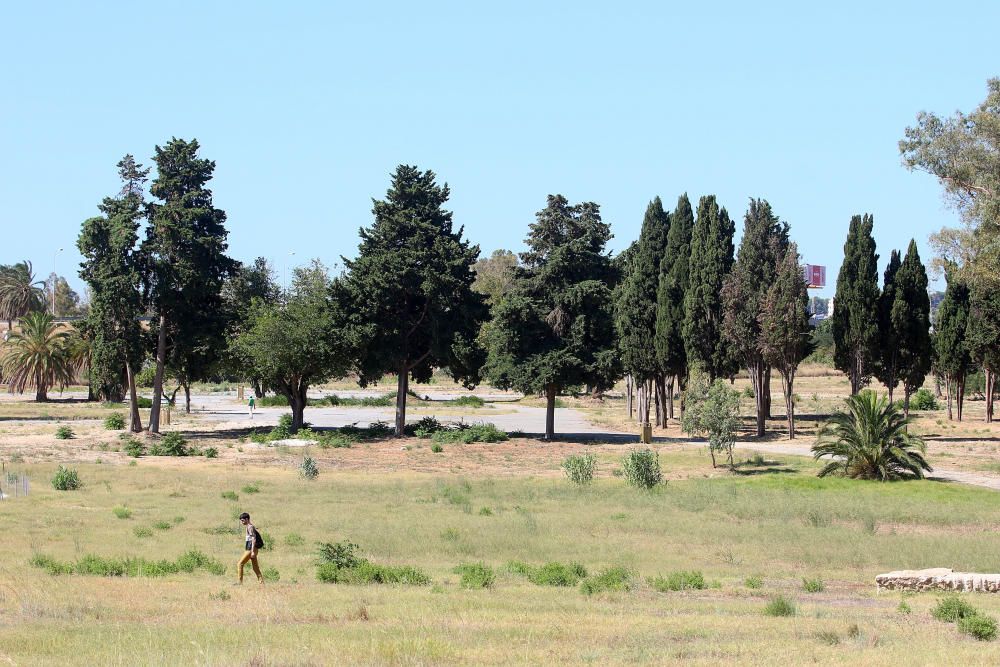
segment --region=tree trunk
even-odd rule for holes
[[[186,414],[190,414],[191,410],[191,395],[190,388],[189,384],[186,383],[183,385],[185,393],[185,410]]]
[[[154,377],[152,403],[148,428],[150,433],[159,433],[160,425],[160,417],[166,348],[166,315],[160,314],[156,356],[156,367]]]
[[[553,439],[554,435],[554,415],[556,396],[556,387],[553,383],[546,386],[546,409],[545,440],[549,441]]]
[[[651,381],[653,385],[653,392],[655,408],[655,423],[657,427],[661,427],[663,420],[663,415],[661,410],[662,402],[661,388],[657,378]]]
[[[952,376],[946,376],[945,380],[945,384],[947,397],[947,417],[949,421],[953,420],[952,401],[952,388],[953,380]]]
[[[41,382],[36,385],[36,395],[35,402],[47,402],[47,387]]]
[[[634,411],[633,398],[633,383],[631,375],[626,375],[625,379],[626,385],[626,403],[629,421],[633,418]]]
[[[397,373],[397,393],[396,402],[395,437],[403,437],[405,433],[406,406],[408,386],[409,372],[405,365],[402,365]]]
[[[904,386],[904,399],[903,403],[904,413],[904,418],[909,418],[910,404],[911,392],[908,386]],[[889,401],[892,402],[891,393],[890,395]]]
[[[667,404],[666,408],[668,420],[674,420],[674,396],[673,398],[674,390],[675,378],[672,374],[667,380],[666,386],[667,400]]]
[[[139,410],[135,380],[130,364],[126,359],[126,375],[129,393],[130,405],[130,431],[134,433],[138,433],[142,431],[141,416]]]
[[[763,373],[763,397],[762,397],[764,408],[765,428],[767,420],[772,418],[771,405],[771,392],[770,387],[771,373],[771,369],[769,365],[765,365]]]
[[[260,379],[252,379],[251,382],[255,397],[258,399],[264,398],[265,393],[262,386]]]
[[[765,380],[764,375],[765,367],[761,364],[752,364],[748,366],[748,375],[754,392],[754,396],[756,413],[756,433],[757,437],[762,437],[765,432],[767,409],[764,398],[765,394]]]
[[[994,407],[994,396],[997,379],[996,374],[988,369],[984,369],[985,379],[986,398],[985,415],[985,421],[990,424],[993,421]]]
[[[956,411],[957,421],[962,422],[963,411],[966,377],[964,373],[961,373],[956,380]]]
[[[661,415],[661,421],[660,426],[664,428],[668,427],[667,390],[667,382],[666,377],[662,374],[657,376],[659,400],[660,400],[659,411]]]
[[[793,386],[794,380],[794,371],[786,373],[782,373],[783,392],[785,398],[787,423],[788,427],[789,439],[795,439],[794,402]]]
[[[291,432],[296,432],[304,426],[304,412],[307,402],[307,391],[308,387],[304,386],[299,383],[293,383],[287,396],[292,413],[292,417]]]

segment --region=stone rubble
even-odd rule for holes
[[[908,591],[912,592],[931,591],[1000,592],[1000,573],[991,574],[956,572],[948,568],[931,568],[920,570],[905,570],[891,572],[875,576],[878,591],[890,590]]]

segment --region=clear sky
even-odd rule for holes
[[[332,2],[6,3],[0,31],[0,264],[31,258],[42,277],[54,267],[78,288],[76,239],[80,224],[118,184],[114,164],[127,152],[148,164],[154,147],[175,136],[200,140],[203,156],[216,160],[215,203],[227,211],[231,254],[242,261],[265,255],[280,272],[316,256],[331,264],[356,252],[358,227],[371,223],[371,197],[382,197],[397,163],[432,169],[451,186],[454,218],[485,253],[500,247],[520,250],[529,224],[550,192],[600,203],[617,252],[637,236],[646,204],[658,194],[671,209],[679,193],[715,194],[741,227],[748,197],[764,197],[789,224],[805,261],[828,265],[828,283],[834,283],[851,214],[872,212],[880,256],[916,237],[927,260],[927,234],[958,219],[942,203],[936,181],[901,167],[896,144],[918,111],[969,110],[985,97],[987,78],[1000,75],[996,29],[1000,22],[1000,2],[965,3],[960,11],[937,2],[746,3],[535,2]]]

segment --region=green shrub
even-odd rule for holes
[[[163,436],[159,441],[152,443],[148,449],[148,454],[152,456],[171,456],[182,457],[190,455],[191,453],[187,446],[187,442],[183,436],[177,432],[170,432]]]
[[[632,450],[622,460],[622,466],[626,482],[630,485],[638,488],[651,489],[658,485],[663,480],[658,457],[658,454],[650,449]]]
[[[34,553],[28,563],[34,567],[46,570],[51,575],[71,574],[74,571],[72,565],[68,563],[62,563],[46,555]]]
[[[117,518],[125,520],[131,518],[133,512],[126,506],[120,506],[113,507],[113,512]]]
[[[154,534],[151,528],[144,526],[137,526],[133,531],[136,537],[141,538],[145,538],[150,537]]]
[[[301,546],[305,543],[305,539],[298,533],[293,532],[286,535],[284,539],[284,543],[288,546],[296,547]]]
[[[586,595],[591,595],[603,592],[610,592],[619,591],[626,592],[632,590],[634,583],[633,573],[624,567],[612,567],[595,576],[584,579],[580,588],[581,592]]]
[[[701,590],[707,588],[703,575],[700,571],[679,571],[671,573],[666,577],[658,576],[648,580],[651,587],[660,592],[690,590],[690,589]]]
[[[430,584],[430,578],[420,570],[407,566],[390,566],[378,565],[356,555],[357,545],[346,541],[337,543],[320,543],[318,550],[320,563],[317,569],[317,577],[319,581],[329,583],[370,584],[374,583],[388,584],[425,585]]]
[[[220,562],[196,550],[190,550],[173,562],[165,560],[153,561],[135,557],[111,558],[88,554],[78,559],[75,564],[58,562],[46,556],[35,555],[30,562],[33,566],[45,569],[51,574],[75,573],[81,575],[112,577],[154,577],[183,572],[191,573],[198,569],[202,569],[217,575],[224,574],[225,568]]]
[[[125,442],[122,449],[125,454],[133,458],[137,458],[146,454],[146,447],[142,442],[133,437],[129,437]]]
[[[485,507],[481,507],[478,513],[481,516],[493,516],[493,512],[491,508],[487,507],[483,506]]]
[[[509,572],[527,577],[531,575],[535,568],[528,564],[520,561],[510,561],[505,565],[505,569]]]
[[[160,520],[153,523],[153,528],[160,530],[167,530],[171,529],[174,525],[170,522],[165,520]]]
[[[574,586],[582,579],[586,578],[588,572],[580,563],[572,563],[568,565],[557,562],[549,562],[536,569],[532,569],[527,575],[528,580],[536,585],[553,586]]]
[[[997,637],[997,621],[993,618],[989,616],[977,614],[960,618],[957,625],[960,632],[967,634],[981,641],[991,641]]]
[[[940,407],[933,392],[924,388],[920,388],[910,397],[910,408],[913,410],[923,411],[928,410],[938,410]]]
[[[443,446],[438,442],[433,442],[430,447],[431,452],[436,453],[443,453]]]
[[[417,422],[406,426],[406,432],[419,438],[428,438],[438,431],[442,430],[443,426],[434,416],[425,416]]]
[[[317,441],[318,446],[324,449],[333,448],[350,448],[357,439],[346,434],[337,432],[328,432],[316,433],[312,433]]]
[[[57,428],[55,435],[56,438],[61,440],[70,439],[74,437],[74,433],[70,427],[65,425]]]
[[[802,582],[804,591],[810,593],[816,593],[821,592],[825,589],[825,585],[821,578],[817,578],[811,579],[803,578]]]
[[[317,478],[319,474],[319,470],[315,460],[309,456],[305,456],[299,467],[299,475],[304,479],[309,480],[313,480]]]
[[[152,399],[140,396],[136,400],[137,407],[144,409],[152,409]]]
[[[255,494],[260,492],[260,489],[257,483],[253,483],[245,485],[241,489],[243,493],[248,494]]]
[[[202,451],[202,455],[206,458],[218,458],[218,449],[214,447],[208,447]]]
[[[364,559],[358,557],[355,553],[359,547],[356,544],[346,541],[334,543],[320,543],[318,546],[318,555],[321,562],[331,564],[340,569],[350,569],[358,566]]]
[[[931,609],[931,614],[936,620],[947,622],[955,622],[963,618],[969,617],[977,614],[976,609],[970,604],[956,594],[952,594],[938,600],[937,604]]]
[[[796,610],[794,603],[783,596],[778,595],[771,598],[764,610],[764,614],[768,616],[783,617],[795,616]]]
[[[897,611],[904,615],[908,615],[912,613],[912,609],[905,599],[902,599],[897,607]]]
[[[125,418],[123,414],[118,412],[115,412],[108,416],[104,421],[104,426],[106,430],[123,430],[125,427]]]
[[[276,568],[272,567],[267,567],[263,569],[262,574],[264,581],[269,582],[276,582],[280,580],[280,573]]]
[[[587,454],[578,454],[567,456],[561,465],[567,477],[573,482],[580,485],[589,484],[593,479],[596,466],[596,455],[589,453]]]
[[[447,402],[450,404],[456,406],[471,407],[475,407],[477,408],[485,406],[485,402],[481,397],[473,395],[467,395]]]
[[[440,443],[459,443],[470,444],[478,442],[492,443],[505,441],[509,439],[509,434],[490,423],[467,424],[461,423],[452,427],[439,430],[431,435],[432,441]]]
[[[762,588],[763,584],[763,578],[758,575],[752,575],[745,578],[744,583],[745,586],[750,589],[758,589]]]
[[[80,488],[81,482],[76,469],[70,469],[60,465],[51,481],[53,487],[57,490],[75,490]]]
[[[454,572],[461,575],[460,587],[468,589],[476,589],[491,588],[495,581],[495,574],[492,568],[480,562],[481,563],[463,564],[455,568]]]

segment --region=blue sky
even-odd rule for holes
[[[715,194],[741,227],[748,197],[764,197],[790,226],[805,261],[826,265],[834,283],[851,214],[872,212],[881,260],[914,236],[928,260],[927,235],[958,217],[943,206],[936,181],[901,167],[896,144],[918,111],[969,110],[985,97],[985,80],[999,74],[995,34],[1000,5],[974,2],[957,12],[937,3],[763,3],[513,2],[499,3],[202,3],[11,3],[0,28],[0,150],[0,264],[30,258],[42,276],[55,268],[79,288],[75,242],[81,222],[118,186],[114,164],[127,152],[148,164],[154,147],[173,136],[199,139],[203,156],[216,160],[215,202],[228,212],[231,254],[241,260],[267,256],[279,271],[317,256],[329,264],[356,252],[358,227],[371,223],[371,197],[382,197],[399,162],[432,169],[452,187],[451,209],[484,253],[500,247],[520,250],[528,226],[550,192],[599,203],[614,232],[613,249],[620,250],[637,236],[647,201],[659,194],[671,209],[679,193]]]

